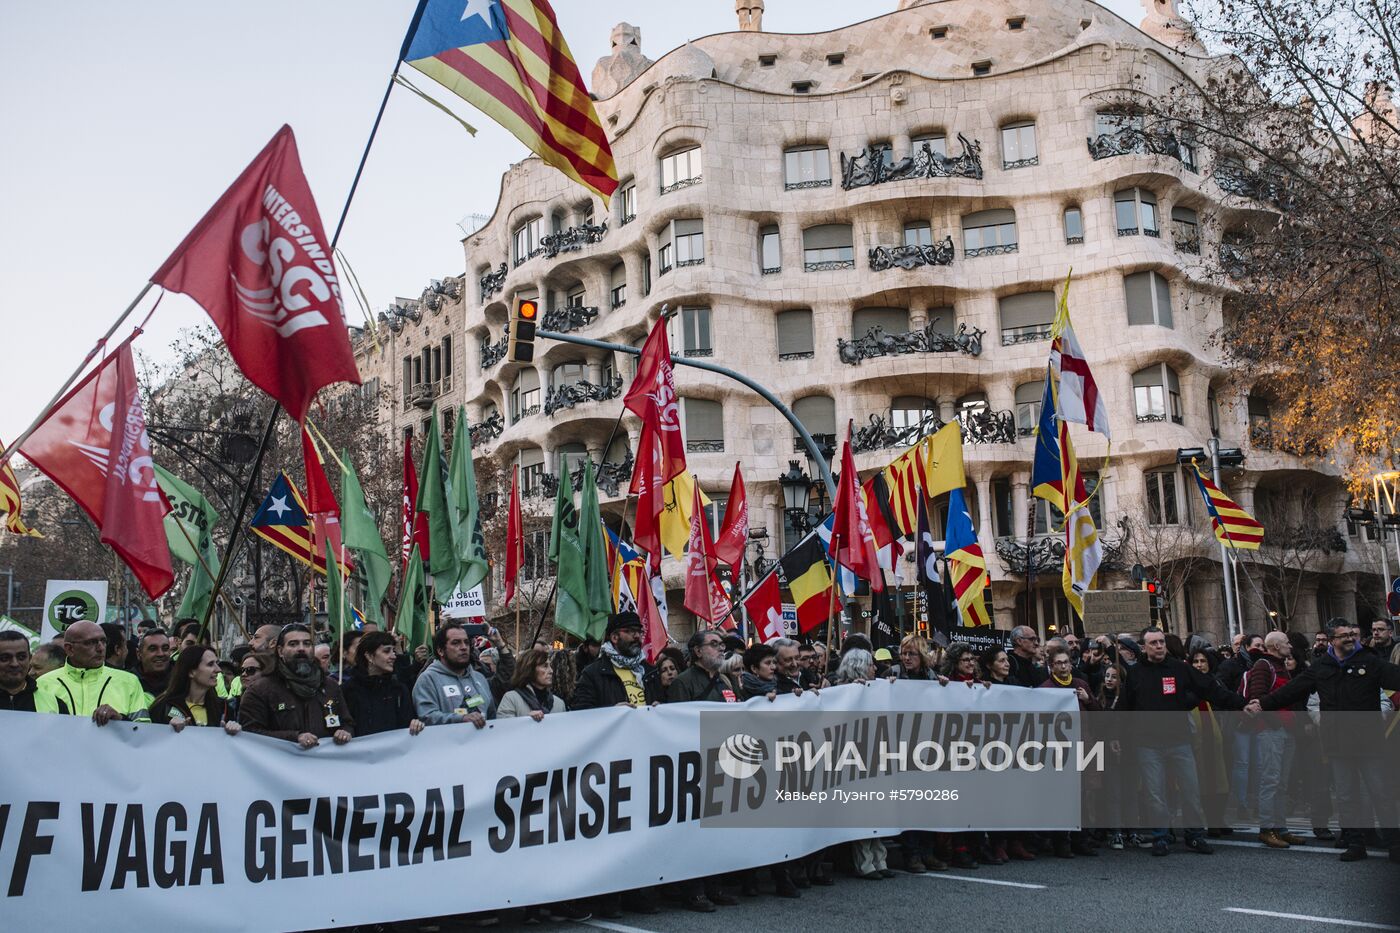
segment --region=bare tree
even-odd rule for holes
[[[1346,551],[1346,540],[1324,516],[1328,498],[1312,486],[1302,486],[1285,495],[1281,489],[1265,495],[1256,492],[1256,517],[1265,527],[1264,544],[1246,560],[1241,598],[1262,608],[1272,628],[1289,629],[1297,617],[1300,593],[1306,580],[1327,569],[1328,556]]]
[[[1177,595],[1184,595],[1187,587],[1202,570],[1214,563],[1215,543],[1211,534],[1193,523],[1167,524],[1152,524],[1137,515],[1123,518],[1123,550],[1125,563],[1140,564],[1149,574],[1162,582],[1168,605],[1175,605]]]

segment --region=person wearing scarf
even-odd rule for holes
[[[328,679],[312,655],[312,633],[306,625],[294,623],[283,627],[276,641],[278,660],[274,670],[258,678],[244,694],[239,709],[239,722],[247,731],[295,742],[304,749],[315,747],[321,739],[331,738],[338,744],[348,743],[355,733],[353,717],[337,683]]]
[[[777,652],[771,645],[760,644],[749,648],[743,654],[744,669],[741,673],[740,684],[742,699],[748,699],[758,696],[766,696],[770,702],[778,697],[777,664]]]
[[[502,698],[497,710],[497,718],[529,717],[537,722],[542,721],[546,714],[565,712],[565,702],[551,692],[554,675],[548,651],[537,648],[530,648],[523,652],[518,659],[511,683],[511,688]]]

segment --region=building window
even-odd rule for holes
[[[648,297],[652,289],[652,265],[651,258],[649,253],[644,253],[641,260],[642,264],[642,297]]]
[[[937,40],[945,39],[948,35],[949,27],[946,25],[932,27],[930,30],[930,38]]]
[[[1076,205],[1065,209],[1063,216],[1063,221],[1066,243],[1070,245],[1083,244],[1085,238],[1082,211],[1080,207]]]
[[[794,94],[804,95],[809,94],[813,86],[813,82],[806,80],[792,82],[791,89]]]
[[[1001,132],[1003,157],[1003,168],[1007,170],[1031,166],[1038,164],[1034,122],[1024,121],[1003,127]]]
[[[964,241],[964,256],[971,257],[1017,252],[1017,233],[1014,210],[1008,209],[995,209],[973,213],[962,218]]]
[[[1124,280],[1129,325],[1157,324],[1169,328],[1173,328],[1173,321],[1169,283],[1161,274],[1154,271],[1145,271],[1125,276]]]
[[[757,58],[761,67],[773,67],[775,64],[778,56],[775,54],[762,54]]]
[[[1111,136],[1128,129],[1136,131],[1140,133],[1143,129],[1143,116],[1139,113],[1119,111],[1101,111],[1096,114],[1096,136]]]
[[[1152,525],[1176,525],[1182,523],[1184,508],[1179,509],[1179,503],[1184,504],[1179,497],[1177,467],[1155,470],[1144,473],[1148,522]]]
[[[588,457],[585,445],[581,443],[567,443],[555,449],[556,465],[556,475],[563,481],[572,481],[572,473],[581,468],[584,462]]]
[[[1175,424],[1182,424],[1183,420],[1178,376],[1172,368],[1165,364],[1155,364],[1132,374],[1137,423],[1165,422],[1169,416]]]
[[[904,224],[904,246],[931,246],[933,242],[930,223],[924,221],[917,221]]]
[[[1272,423],[1271,408],[1269,400],[1262,396],[1251,394],[1247,398],[1247,407],[1248,425],[1251,445],[1263,449],[1270,449],[1272,445]]]
[[[537,217],[517,228],[513,236],[513,261],[516,266],[520,265],[533,256],[540,247],[540,240],[543,236],[544,222],[543,217]]]
[[[1160,236],[1157,215],[1157,203],[1155,195],[1151,191],[1141,188],[1123,189],[1115,193],[1115,215],[1118,236],[1131,236],[1141,234],[1154,237]]]
[[[703,225],[702,219],[686,219],[674,221],[675,258],[677,267],[683,267],[703,264],[705,259]]]
[[[723,408],[720,402],[705,399],[683,398],[684,419],[687,450],[691,452],[722,452],[724,448],[723,423]]]
[[[775,274],[781,271],[781,245],[779,228],[775,225],[767,225],[760,228],[760,268],[763,275]]]
[[[637,217],[637,186],[635,182],[629,182],[619,193],[620,226],[629,223]]]
[[[926,144],[932,154],[945,159],[947,154],[946,145],[946,136],[942,134],[924,134],[915,136],[911,139],[912,149],[915,154],[920,153]]]
[[[809,228],[803,231],[804,249],[804,268],[807,272],[840,269],[853,269],[855,265],[852,241],[852,227],[846,224],[828,224]]]
[[[1022,531],[1013,527],[1013,498],[1012,485],[1009,478],[999,478],[993,480],[991,485],[994,532],[997,537],[1019,537]]]
[[[556,391],[565,386],[573,385],[586,379],[587,373],[587,367],[585,363],[577,361],[572,361],[556,365],[552,371],[551,382],[553,387]]]
[[[683,354],[688,357],[713,357],[713,350],[711,322],[711,309],[707,307],[682,307],[681,313],[682,339]]]
[[[1200,242],[1198,216],[1195,210],[1178,206],[1173,206],[1171,213],[1173,224],[1173,242],[1176,249],[1181,252],[1196,255],[1200,254]]]
[[[610,308],[615,309],[623,307],[626,302],[626,271],[624,263],[617,263],[610,272]]]
[[[831,397],[822,395],[814,395],[797,399],[791,406],[794,415],[813,437],[819,447],[825,447],[834,450],[836,446],[836,426],[835,403]],[[794,452],[805,453],[807,449],[799,437],[794,437]]]
[[[1023,29],[1025,17],[1016,17],[1008,18],[1006,22],[1007,28],[1012,31],[1018,31]]]
[[[937,405],[933,400],[915,396],[903,396],[892,399],[890,411],[890,428],[900,435],[900,443],[906,446],[914,444],[933,425],[938,413]]]
[[[811,309],[797,309],[781,312],[776,316],[777,336],[777,354],[780,361],[803,359],[810,359],[814,357],[813,315]]]
[[[569,289],[566,295],[565,307],[570,308],[579,308],[584,306],[585,296],[585,290],[581,283]]]
[[[785,189],[789,190],[806,188],[827,187],[831,186],[831,161],[828,147],[814,145],[790,148],[784,151]]]
[[[514,424],[525,418],[539,413],[541,400],[540,381],[538,371],[532,367],[527,367],[518,374],[511,392],[510,401],[511,423]]]
[[[991,60],[982,60],[972,63],[971,68],[974,76],[985,76],[989,74],[991,69]]]
[[[1040,419],[1044,389],[1044,380],[1018,385],[1015,391],[1015,412],[1018,435],[1022,437],[1033,437]]]
[[[826,61],[829,66],[838,66],[843,64],[845,59],[844,53],[831,53],[826,56]]]
[[[703,180],[702,169],[702,153],[699,145],[670,154],[661,159],[661,194],[666,194],[684,187],[699,183]]]
[[[673,267],[674,263],[673,256],[672,229],[670,224],[661,231],[657,253],[658,275],[666,275]]]
[[[521,492],[524,497],[540,493],[544,469],[544,454],[540,448],[527,448],[522,450],[519,455],[519,461],[521,481]]]
[[[999,311],[1003,346],[1049,339],[1056,309],[1055,297],[1053,291],[1039,291],[1006,296],[999,300]]]
[[[868,307],[855,310],[852,319],[852,337],[858,339],[865,336],[873,329],[879,327],[884,334],[905,333],[909,331],[909,313],[907,309],[894,307]]]

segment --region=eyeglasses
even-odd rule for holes
[[[723,647],[723,642],[719,640],[705,640],[700,643],[700,647]]]
[[[105,635],[84,640],[73,640],[66,642],[76,647],[94,647],[100,645],[106,646],[107,639]]]
[[[260,675],[261,671],[261,668],[256,666],[244,667],[240,668],[240,675],[244,677]]]

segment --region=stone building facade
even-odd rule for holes
[[[1101,484],[1096,513],[1110,555],[1100,586],[1127,587],[1133,563],[1175,583],[1169,621],[1174,629],[1225,633],[1221,563],[1193,480],[1176,455],[1214,436],[1245,453],[1243,468],[1227,471],[1225,488],[1280,536],[1296,535],[1298,547],[1259,562],[1239,580],[1246,628],[1264,627],[1271,613],[1304,630],[1330,615],[1356,616],[1358,575],[1377,565],[1373,544],[1347,532],[1336,468],[1273,448],[1267,399],[1235,390],[1209,341],[1228,309],[1229,288],[1213,270],[1229,258],[1231,228],[1272,207],[1242,158],[1195,149],[1185,137],[1143,123],[1141,103],[1183,81],[1200,83],[1212,65],[1171,1],[1149,0],[1141,29],[1088,0],[900,2],[898,10],[824,34],[763,33],[761,0],[738,0],[741,30],[696,39],[652,62],[635,27],[620,23],[591,83],[623,182],[609,207],[534,157],[508,168],[493,217],[464,240],[465,272],[382,314],[379,342],[360,340],[366,376],[380,378],[386,426],[419,432],[433,402],[443,411],[465,402],[479,455],[519,464],[535,511],[546,513],[551,483],[589,457],[624,482],[640,426],[629,414],[612,435],[634,357],[541,340],[533,367],[504,362],[505,327],[513,301],[540,298],[547,328],[637,346],[667,306],[674,352],[716,361],[759,379],[832,445],[851,420],[860,436],[859,468],[874,471],[926,432],[956,418],[963,426],[971,508],[991,574],[994,621],[1005,628],[1029,618],[1046,633],[1068,625],[1052,519],[1027,496],[1033,441],[1056,293],[1073,267],[1069,307],[1107,402],[1115,443],[1074,430],[1081,462]],[[709,372],[677,369],[691,469],[721,504],[737,458],[744,466],[753,524],[769,560],[795,539],[777,479],[801,453],[780,414],[745,388]],[[621,520],[625,498],[605,485],[604,512]]]

